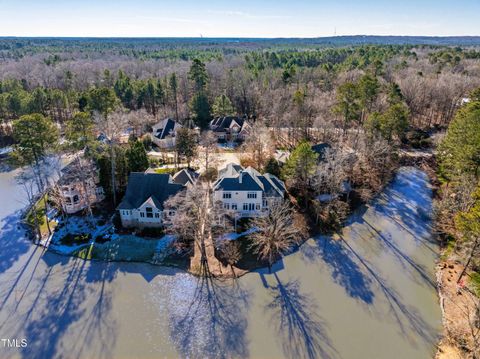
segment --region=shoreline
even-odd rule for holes
[[[86,243],[77,248],[72,248],[72,252],[68,253],[54,248],[50,248],[50,245],[46,246],[42,245],[41,241],[35,244],[32,240],[32,244],[42,247],[51,252],[66,257],[74,257],[85,260],[108,263],[143,263],[151,266],[173,268],[182,270],[183,272],[188,273],[197,277],[201,276],[195,270],[191,270],[189,265],[175,264],[175,260],[165,263],[158,263],[151,260],[106,259],[96,258],[83,258],[79,252],[93,243]],[[260,263],[251,267],[246,269],[233,266],[235,275],[233,275],[230,267],[223,264],[218,260],[222,268],[216,269],[214,275],[212,270],[212,276],[218,279],[234,279],[239,278],[249,273],[259,270],[265,270],[269,267]],[[349,214],[347,218],[351,216],[363,206],[366,206],[377,198],[391,182],[394,179],[400,168],[415,168],[426,173],[432,183],[433,179],[426,169],[421,167],[417,163],[416,165],[402,164],[396,168],[391,177],[374,196],[365,202],[357,202]],[[296,253],[310,238],[323,235],[331,236],[335,233],[344,229],[347,222],[346,219],[341,227],[336,231],[323,231],[311,223],[307,213],[296,212],[298,214],[304,216],[310,224],[308,227],[308,235],[290,252],[286,256]],[[24,223],[21,224],[25,226],[31,240],[31,229]],[[22,215],[22,223],[26,213],[29,211],[25,209]],[[152,238],[144,238],[138,237],[146,241],[155,239]]]

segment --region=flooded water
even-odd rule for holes
[[[361,209],[352,216],[343,232],[334,238],[320,237],[308,241],[297,251],[276,264],[272,274],[262,270],[251,273],[234,282],[220,282],[197,278],[175,269],[132,263],[120,264],[83,261],[46,252],[25,240],[23,230],[17,227],[19,211],[23,206],[21,189],[14,183],[12,171],[0,174],[0,338],[27,340],[26,348],[0,348],[0,358],[169,358],[173,357],[210,358],[250,357],[257,358],[432,358],[441,325],[441,316],[433,281],[433,273],[437,250],[430,233],[431,191],[426,174],[411,168],[402,168],[393,182],[372,205]]]

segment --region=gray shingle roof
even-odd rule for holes
[[[240,171],[244,170],[244,168],[240,165],[239,165],[232,163],[228,163],[226,167],[220,170],[218,174],[219,178],[222,177],[235,177],[239,175]]]
[[[199,176],[200,175],[196,172],[192,170],[186,168],[179,171],[173,175],[173,181],[178,184],[185,186],[188,184],[194,184]]]
[[[178,124],[172,119],[168,118],[161,121],[155,125],[153,127],[153,134],[156,138],[161,139],[165,139],[167,136],[172,135],[170,136],[175,136],[175,134],[174,130],[182,126]]]
[[[240,130],[243,129],[246,122],[245,118],[239,117],[229,116],[225,116],[227,117],[221,117],[214,119],[210,122],[210,129],[214,131],[215,132],[230,132],[230,128],[232,125],[232,123],[237,123],[240,128]]]
[[[140,207],[143,203],[151,198],[151,199],[157,208],[162,209],[163,207],[163,203],[170,197],[181,191],[184,187],[180,184],[172,183],[170,175],[166,174],[147,173],[137,172],[132,172],[129,177],[127,189],[124,197],[117,209],[134,209]]]
[[[283,182],[274,175],[267,173],[263,175],[251,167],[239,170],[237,174],[230,175],[231,173],[231,169],[236,165],[230,164],[225,169],[220,171],[219,174],[225,173],[227,176],[222,176],[214,183],[213,190],[234,191],[263,191],[267,197],[284,197],[285,187]]]
[[[319,155],[318,158],[319,161],[322,161],[324,158],[326,150],[331,148],[331,145],[327,143],[320,143],[318,144],[312,145],[311,148],[313,151]]]

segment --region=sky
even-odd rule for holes
[[[280,0],[244,0],[238,1],[216,0],[128,0],[0,0],[0,36],[51,36],[74,37],[282,37],[318,37],[338,35],[424,35],[433,36],[480,35],[480,0]]]

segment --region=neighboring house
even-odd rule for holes
[[[165,149],[170,149],[174,147],[175,143],[176,131],[182,126],[172,119],[168,118],[162,121],[161,121],[152,127],[152,135],[151,133],[152,142],[154,143],[159,147]]]
[[[219,142],[232,142],[241,141],[245,140],[249,133],[251,129],[251,127],[246,119],[246,118],[227,116],[229,117],[220,117],[215,119],[211,121],[209,126]]]
[[[123,227],[128,228],[134,227],[138,228],[151,227],[159,227],[163,226],[163,222],[166,215],[163,210],[164,203],[169,197],[173,196],[185,188],[184,186],[173,182],[172,177],[168,174],[143,173],[139,172],[132,172],[129,177],[126,193],[121,203],[117,208],[118,209]]]
[[[173,175],[173,182],[185,186],[190,186],[195,184],[199,176],[199,174],[191,169],[186,168],[179,171]]]
[[[62,206],[65,213],[72,214],[85,209],[90,205],[90,206],[101,201],[105,198],[104,191],[102,187],[98,185],[99,181],[98,172],[92,162],[82,158],[79,161],[75,160],[62,169],[62,174],[58,182],[61,198],[62,196]]]
[[[272,203],[281,201],[284,197],[285,193],[285,184],[275,176],[269,173],[261,174],[250,166],[246,169],[237,165],[230,164],[224,169],[219,172],[219,177],[213,186],[213,198],[215,202],[220,201],[225,209],[233,211],[239,217],[253,217],[260,216],[266,213]]]
[[[327,143],[320,143],[318,144],[312,145],[311,148],[317,155],[318,153],[318,161],[323,161],[325,158],[325,154],[327,150],[331,149],[331,145]]]
[[[276,150],[274,154],[274,158],[278,161],[279,164],[285,164],[290,156],[290,151]]]

